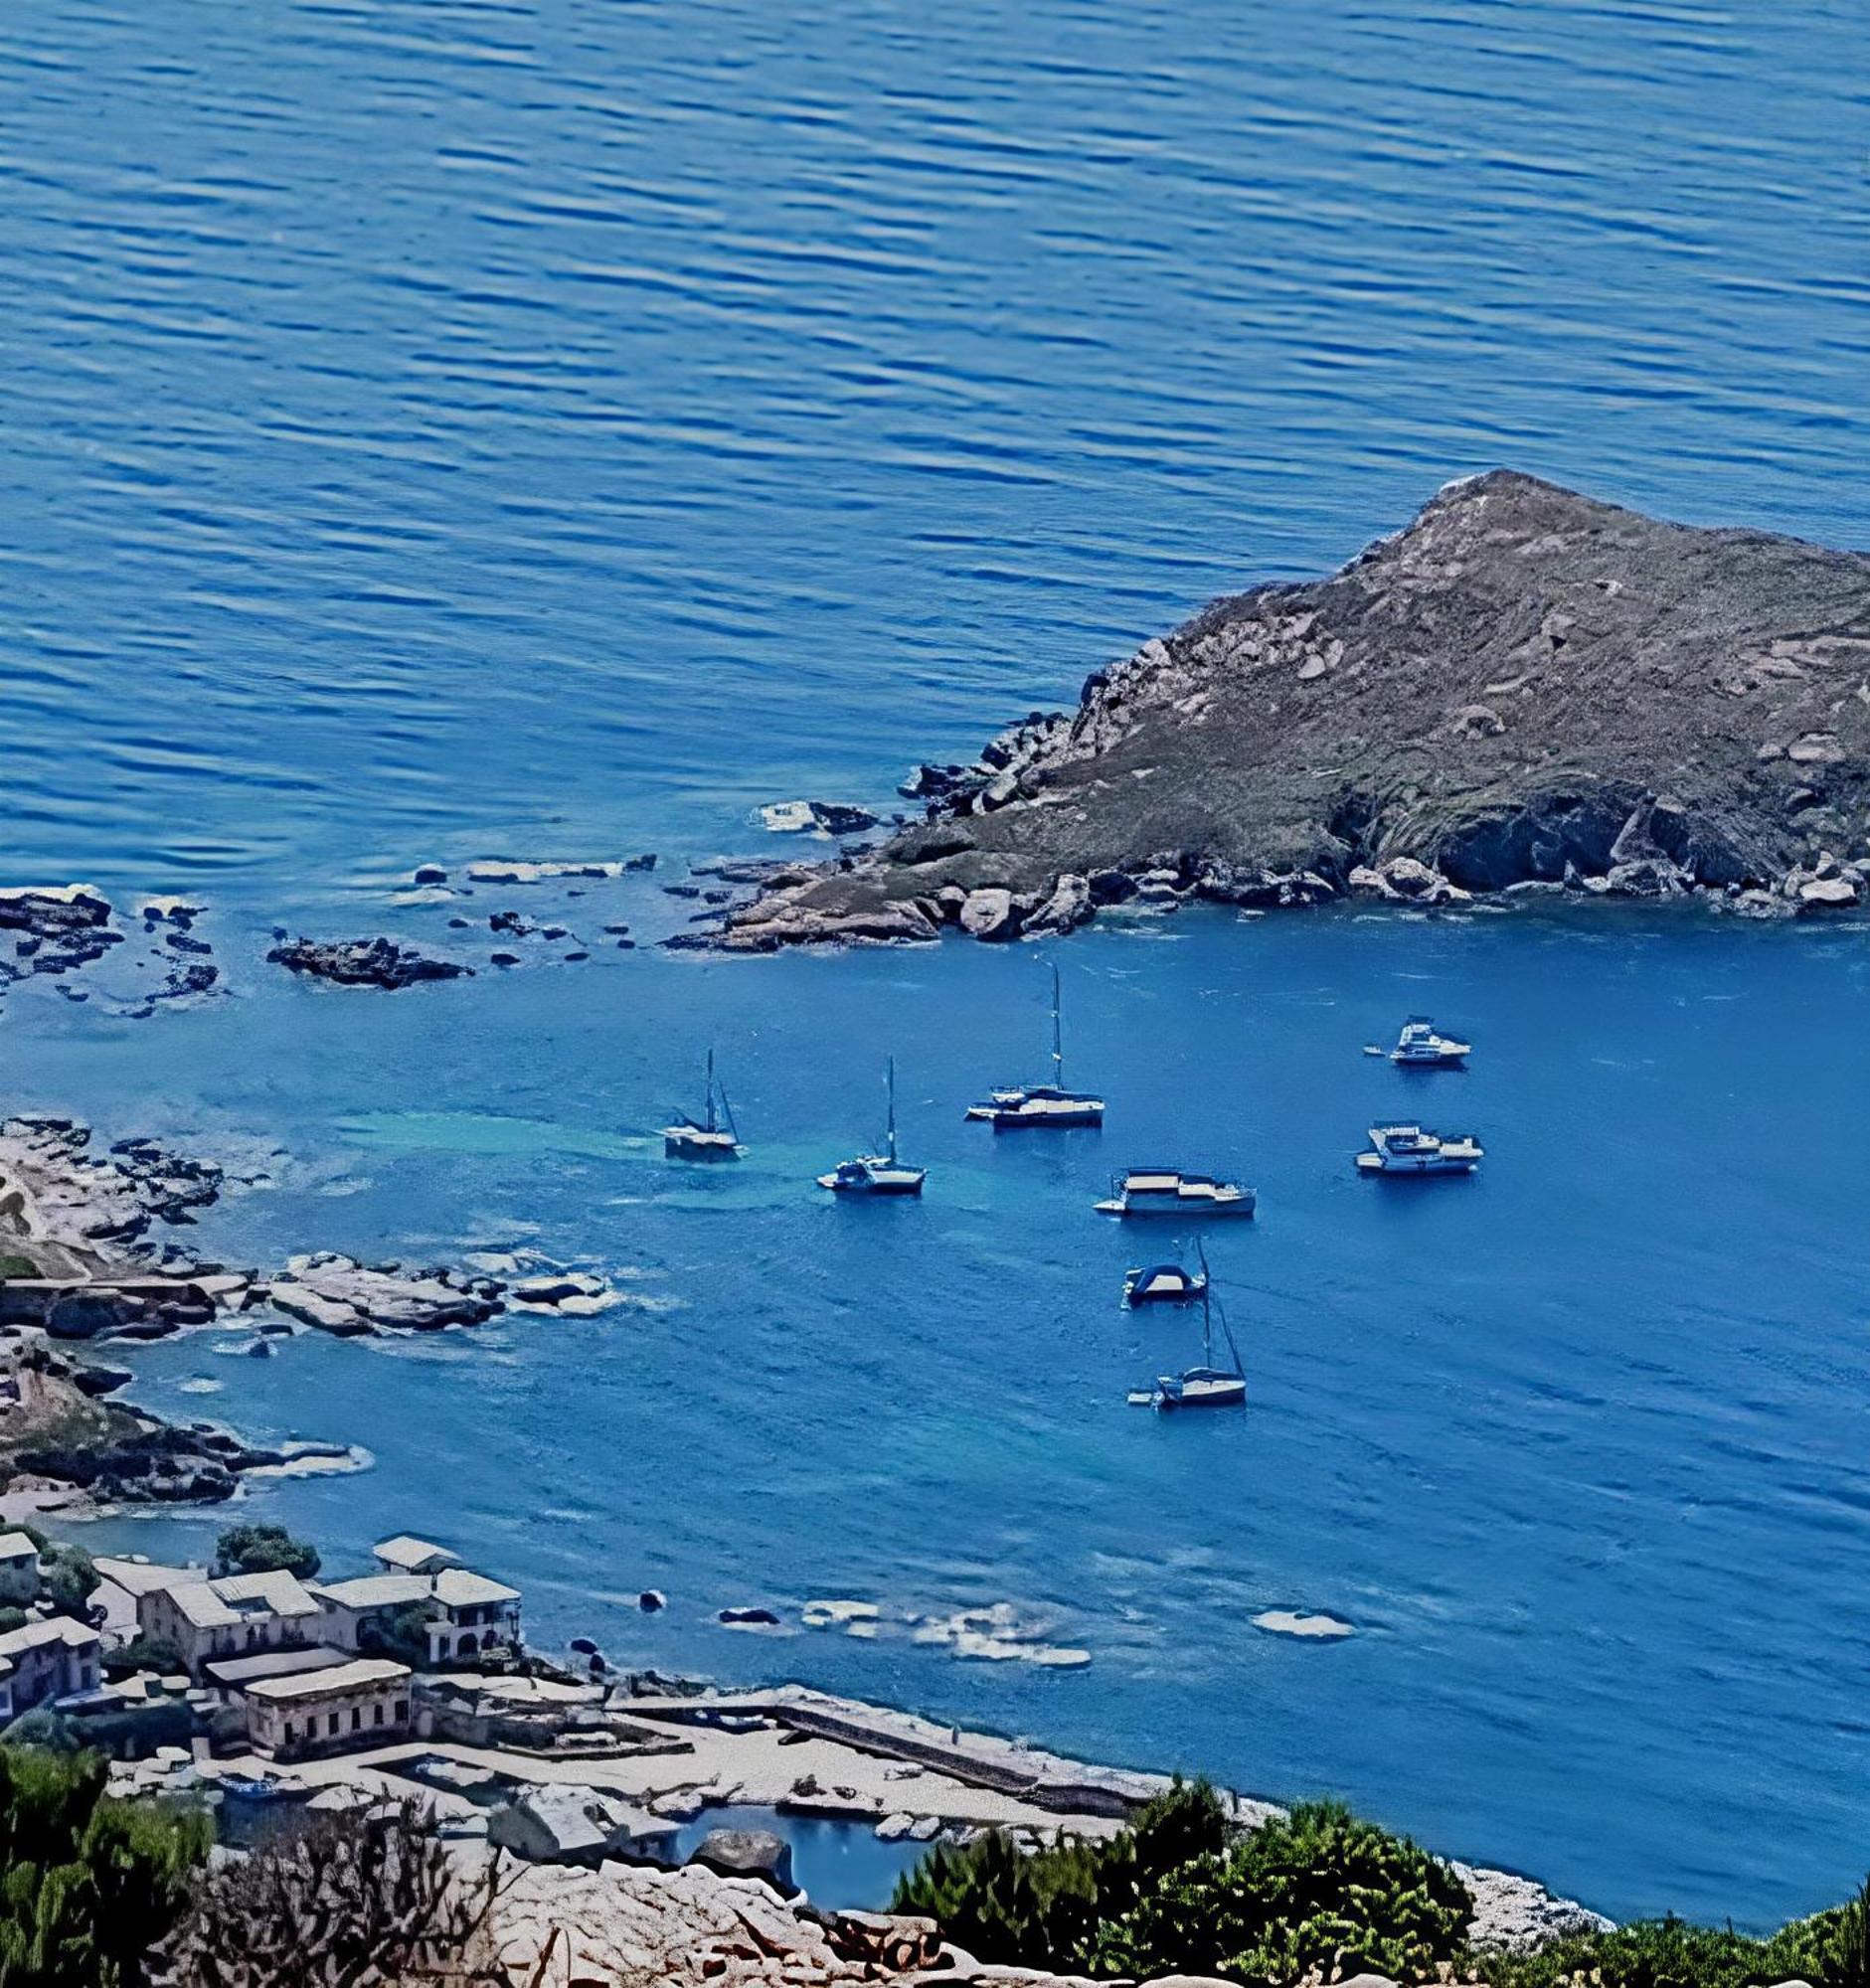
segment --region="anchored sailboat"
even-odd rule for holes
[[[1133,1393],[1130,1401],[1162,1409],[1245,1406],[1246,1386],[1240,1355],[1224,1313],[1218,1318],[1232,1361],[1231,1368],[1214,1365],[1213,1335],[1217,1309],[1212,1296],[1212,1279],[1205,1253],[1198,1241],[1197,1247],[1201,1265],[1203,1321],[1203,1363],[1178,1374],[1158,1376],[1154,1389]]]
[[[817,1185],[833,1192],[866,1195],[920,1196],[926,1179],[926,1170],[902,1164],[898,1157],[893,1057],[889,1058],[885,1069],[888,1103],[886,1149],[883,1155],[863,1155],[840,1164],[834,1171],[817,1177]]]
[[[666,1157],[705,1161],[738,1159],[744,1153],[724,1088],[716,1081],[714,1050],[709,1048],[706,1063],[705,1118],[699,1121],[682,1113],[679,1122],[663,1128]]]
[[[1056,964],[1052,969],[1053,1083],[994,1088],[986,1101],[972,1105],[965,1114],[968,1119],[988,1121],[996,1130],[1036,1127],[1066,1128],[1102,1126],[1105,1104],[1101,1097],[1064,1088],[1060,981]]]

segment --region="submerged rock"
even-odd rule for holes
[[[366,985],[395,990],[421,982],[458,977],[469,970],[457,962],[428,957],[384,936],[348,941],[318,941],[299,936],[267,951],[266,959],[298,973],[344,985]]]

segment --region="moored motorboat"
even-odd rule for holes
[[[705,1115],[701,1121],[682,1114],[677,1122],[663,1128],[665,1157],[700,1161],[740,1159],[746,1149],[741,1145],[724,1088],[716,1082],[714,1054],[712,1047],[707,1054]]]
[[[987,1122],[996,1130],[1035,1128],[1064,1129],[1102,1126],[1105,1107],[1102,1097],[1065,1089],[1063,1081],[1062,1027],[1058,968],[1053,966],[1053,1081],[1048,1084],[994,1087],[986,1100],[968,1107],[966,1118]]]
[[[1184,1304],[1192,1302],[1205,1292],[1207,1279],[1204,1273],[1190,1270],[1180,1263],[1164,1263],[1151,1266],[1130,1268],[1126,1273],[1123,1286],[1123,1302],[1132,1307],[1151,1303]]]
[[[1413,1123],[1370,1127],[1370,1149],[1354,1156],[1357,1168],[1367,1174],[1415,1176],[1470,1174],[1484,1154],[1474,1134],[1465,1134],[1445,1138]]]
[[[1438,1033],[1431,1017],[1411,1015],[1404,1024],[1395,1047],[1390,1053],[1391,1062],[1400,1067],[1427,1068],[1455,1068],[1461,1066],[1471,1051],[1471,1045]]]
[[[1160,1168],[1139,1168],[1112,1177],[1110,1196],[1094,1204],[1097,1212],[1123,1217],[1180,1217],[1184,1218],[1253,1217],[1258,1199],[1253,1188],[1207,1176]]]
[[[895,1104],[894,1058],[887,1063],[886,1083],[888,1102],[886,1148],[883,1154],[862,1155],[839,1164],[832,1172],[817,1177],[817,1185],[832,1192],[872,1196],[920,1196],[926,1179],[926,1170],[901,1164],[898,1156]]]

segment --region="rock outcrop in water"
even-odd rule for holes
[[[427,956],[383,936],[347,941],[321,941],[300,937],[277,944],[265,954],[268,961],[305,975],[343,985],[367,985],[391,991],[425,981],[458,977],[468,970],[456,962]]]
[[[741,951],[800,942],[929,940],[950,926],[988,940],[1066,930],[1118,902],[1199,898],[1257,909],[1311,905],[1347,896],[1447,905],[1478,894],[1546,890],[1645,898],[1695,895],[1758,916],[1848,908],[1870,885],[1870,558],[1754,532],[1669,525],[1509,471],[1449,485],[1406,528],[1315,583],[1270,583],[1214,602],[1182,627],[1087,680],[1075,714],[1034,714],[992,742],[972,767],[922,766],[904,791],[928,802],[928,818],[866,855],[766,890],[711,940]]]

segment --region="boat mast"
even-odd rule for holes
[[[888,1098],[887,1141],[887,1155],[892,1168],[897,1164],[897,1139],[894,1082],[894,1060],[892,1055],[887,1061],[887,1073],[886,1079]]]
[[[706,1115],[705,1130],[711,1133],[717,1130],[715,1068],[715,1056],[712,1045],[707,1052],[706,1069]]]
[[[1053,1022],[1053,1057],[1055,1086],[1063,1088],[1062,1025],[1061,1016],[1059,970],[1055,962],[1052,970],[1053,986],[1052,1018]]]
[[[1197,1250],[1202,1269],[1202,1293],[1204,1328],[1204,1367],[1213,1368],[1212,1343],[1212,1279],[1201,1241],[1197,1237]]]

